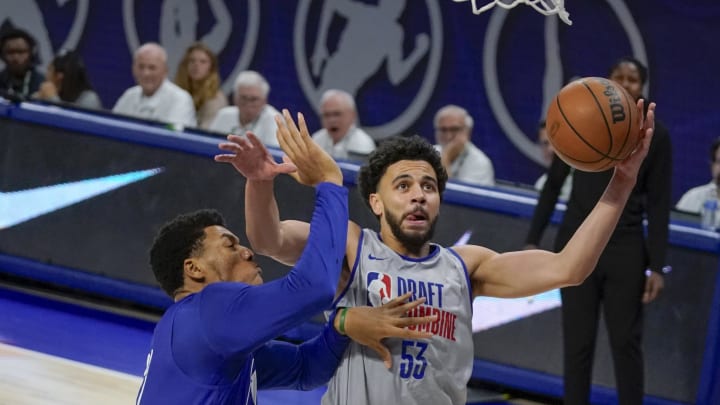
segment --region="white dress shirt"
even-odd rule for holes
[[[313,140],[330,155],[334,158],[345,159],[352,157],[351,154],[366,156],[372,152],[376,146],[374,141],[371,136],[361,129],[353,125],[339,142],[335,143],[325,128],[316,131],[312,136]]]
[[[277,130],[277,126],[274,117],[280,113],[272,106],[266,103],[257,119],[245,125],[241,125],[239,118],[239,110],[237,106],[228,106],[220,109],[215,119],[209,129],[216,132],[221,132],[226,134],[230,133],[238,135],[244,135],[248,131],[253,132],[263,144],[275,147],[279,147],[276,134]]]
[[[192,97],[184,90],[166,79],[153,95],[148,97],[144,95],[139,85],[134,86],[126,90],[116,103],[112,111],[115,113],[121,114],[191,127],[196,127],[196,114]]]
[[[467,142],[463,150],[450,165],[448,176],[452,180],[486,186],[494,186],[495,184],[493,164],[486,154],[470,142]],[[442,154],[442,146],[436,143],[435,148]]]
[[[685,193],[682,196],[676,205],[676,209],[693,213],[700,213],[705,201],[713,198],[718,199],[717,186],[715,182],[710,182],[710,183],[692,188]]]

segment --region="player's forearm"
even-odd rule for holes
[[[305,272],[310,279],[318,282],[323,281],[330,284],[330,288],[334,291],[337,286],[342,267],[345,251],[349,218],[348,207],[348,190],[344,187],[329,183],[321,183],[316,188],[316,201],[307,241],[301,256],[295,267],[298,272],[305,267],[309,268]]]
[[[247,236],[252,248],[258,253],[271,256],[279,251],[282,246],[281,229],[281,224],[279,216],[279,212],[273,189],[273,181],[265,181],[247,180],[245,191],[245,210],[246,232]]]
[[[310,390],[327,383],[334,374],[350,341],[349,337],[340,335],[334,328],[332,324],[328,323],[321,334],[313,339],[302,344],[300,348],[301,356],[303,360],[301,363],[301,378],[299,379],[297,389],[304,390]]]
[[[274,341],[257,351],[255,355],[258,366],[257,370],[258,384],[259,389],[281,389],[310,390],[327,383],[334,373],[350,340],[334,331],[331,326],[326,325],[322,333],[298,346],[283,342]]]

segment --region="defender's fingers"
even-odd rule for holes
[[[292,159],[296,159],[297,154],[302,153],[302,149],[298,143],[298,138],[297,134],[299,133],[289,112],[287,109],[283,109],[283,115],[285,118],[285,124],[289,130],[283,131],[283,144],[281,144],[281,148],[284,145],[283,149]]]
[[[418,299],[417,300],[402,304],[403,305],[396,307],[398,308],[393,308],[391,312],[394,314],[404,314],[413,309],[425,303],[426,301],[426,297],[422,297]]]
[[[238,144],[244,147],[251,147],[252,145],[248,139],[244,136],[233,134],[228,134],[226,138],[229,142]]]
[[[236,155],[232,154],[220,154],[214,156],[214,160],[217,162],[228,163],[232,163]]]
[[[257,137],[253,132],[247,130],[246,134],[248,142],[254,147],[264,149],[266,149],[264,145]]]
[[[428,332],[423,332],[414,330],[406,329],[400,329],[398,334],[393,336],[394,337],[406,339],[427,339],[433,337],[432,333]]]
[[[281,173],[289,174],[298,181],[299,178],[295,176],[297,176],[298,175],[292,176],[292,174],[298,171],[297,167],[287,155],[283,155],[282,157],[283,163],[278,165]]]
[[[288,109],[283,109],[282,111],[284,119],[285,119],[285,124],[289,130],[292,135],[296,135],[300,132],[293,118]]]
[[[225,143],[222,143],[218,144],[218,148],[225,151],[228,151],[236,153],[241,153],[244,149],[239,145],[235,143],[223,142]]]
[[[386,368],[390,369],[392,365],[392,358],[389,350],[382,344],[377,342],[373,342],[368,346],[372,349],[379,355],[386,367]]]
[[[404,294],[393,299],[383,306],[390,308],[392,308],[397,307],[402,305],[412,296],[412,292],[409,292]]]
[[[401,318],[395,323],[399,327],[406,327],[416,325],[422,325],[436,321],[438,319],[437,315],[429,315],[431,316],[415,317],[409,317]]]
[[[293,156],[296,154],[291,141],[292,136],[290,134],[284,123],[276,116],[276,122],[278,123],[277,138],[280,148],[288,155]]]
[[[309,145],[314,142],[309,133],[309,131],[303,114],[299,112],[298,113],[298,122],[300,130],[300,136],[302,141],[306,146]]]

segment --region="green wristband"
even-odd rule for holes
[[[345,328],[345,320],[348,309],[349,308],[345,307],[340,311],[339,326],[339,330],[340,334],[345,335],[346,335]]]

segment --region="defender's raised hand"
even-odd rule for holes
[[[287,109],[283,109],[283,118],[276,116],[278,142],[287,156],[282,159],[287,163],[291,163],[297,167],[297,171],[289,174],[300,183],[305,185],[314,186],[322,182],[330,182],[342,186],[342,174],[337,164],[331,157],[311,139],[303,114],[298,113],[298,126],[295,122]]]
[[[227,136],[228,142],[219,144],[219,149],[232,153],[224,154],[219,154],[214,157],[214,161],[232,164],[243,176],[250,180],[272,180],[277,174],[294,172],[297,168],[292,164],[288,162],[277,164],[266,148],[252,132],[247,132],[247,138],[240,136],[231,134]]]

